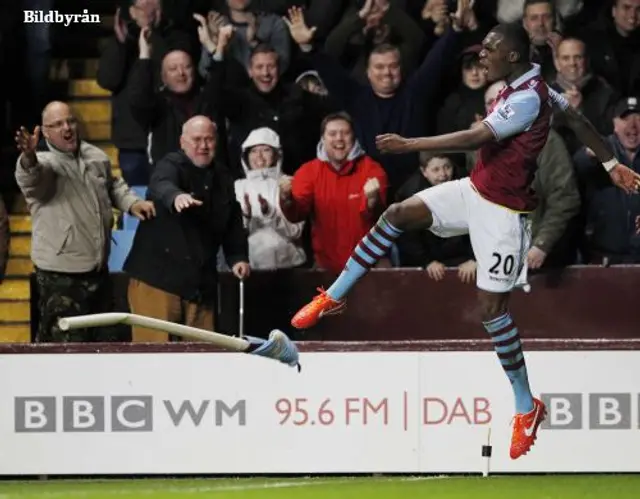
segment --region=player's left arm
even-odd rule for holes
[[[526,90],[512,94],[481,122],[476,124],[470,129],[438,136],[417,138],[404,138],[394,134],[387,134],[376,137],[376,145],[381,152],[396,153],[402,153],[423,151],[440,152],[459,152],[475,150],[490,142],[503,140],[529,129],[539,114],[540,104],[540,98],[534,90]]]
[[[564,97],[550,88],[549,94],[554,106],[561,110],[563,118],[566,124],[575,134],[582,144],[591,150],[609,174],[613,183],[629,194],[637,192],[640,188],[640,175],[618,161],[610,145],[599,133],[592,123],[581,113],[572,107]]]

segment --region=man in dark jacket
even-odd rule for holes
[[[123,268],[130,276],[128,295],[130,307],[134,313],[206,329],[213,330],[217,279],[216,256],[221,245],[233,273],[241,280],[249,275],[247,235],[243,226],[241,207],[236,201],[233,180],[225,167],[214,159],[217,138],[215,124],[206,116],[195,116],[185,123],[180,141],[182,151],[170,153],[158,162],[152,175],[147,196],[156,206],[157,218],[147,223],[141,223],[136,233],[133,246]],[[143,328],[133,327],[132,341],[166,341],[168,336]]]
[[[148,125],[135,120],[129,104],[130,81],[132,77],[132,69],[139,55],[139,41],[141,29],[152,27],[149,43],[154,48],[149,65],[149,73],[153,79],[153,89],[160,86],[160,65],[165,55],[174,49],[193,50],[189,33],[176,29],[173,23],[163,15],[159,1],[127,0],[129,7],[126,11],[117,8],[114,21],[114,35],[107,40],[103,48],[99,62],[97,81],[100,86],[112,93],[112,139],[118,150],[118,161],[123,176],[128,185],[147,185],[150,171],[147,149]]]

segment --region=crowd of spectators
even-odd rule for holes
[[[469,174],[476,154],[424,155],[381,155],[375,146],[375,136],[384,133],[419,136],[465,129],[484,117],[504,82],[488,82],[478,60],[484,35],[498,22],[521,22],[529,34],[534,61],[541,65],[547,83],[590,119],[611,144],[618,160],[640,172],[640,0],[589,1],[585,0],[267,0],[120,0],[115,12],[114,33],[105,44],[99,61],[98,84],[112,93],[112,135],[125,184],[149,186],[148,199],[163,207],[157,221],[142,221],[140,228],[193,210],[193,218],[182,217],[184,240],[168,248],[150,238],[151,230],[138,230],[132,252],[140,268],[145,258],[141,250],[171,252],[180,247],[186,254],[156,262],[180,262],[180,271],[196,276],[212,266],[232,268],[239,278],[247,277],[248,270],[237,271],[239,261],[257,270],[302,267],[338,272],[363,234],[369,230],[386,205],[430,186]],[[527,259],[531,270],[582,263],[640,263],[640,238],[634,228],[640,212],[640,198],[614,188],[590,151],[584,148],[560,119],[555,117],[534,184],[541,203],[532,216],[534,240]],[[446,267],[456,266],[462,281],[472,281],[476,265],[466,236],[445,241],[427,232],[403,235],[384,264],[399,267],[422,267],[437,281]],[[216,200],[191,178],[184,184],[186,164],[197,165],[196,157],[208,157],[207,165],[226,173],[205,179],[225,200]],[[199,136],[184,125],[206,118],[212,132]],[[185,296],[198,295],[205,285],[194,277]],[[237,223],[247,232],[246,249],[237,240]],[[228,181],[233,193],[215,183]],[[204,235],[213,225],[215,235]]]

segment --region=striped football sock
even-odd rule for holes
[[[497,318],[483,323],[486,330],[493,342],[495,350],[514,390],[516,412],[522,414],[530,412],[534,408],[532,395],[530,389],[525,361],[518,330],[509,313],[507,313]]]
[[[381,216],[377,223],[359,243],[354,250],[340,275],[327,291],[328,295],[335,300],[340,300],[344,298],[359,279],[367,273],[382,258],[386,255],[395,241],[400,235],[402,231],[396,228],[386,220],[384,216]]]

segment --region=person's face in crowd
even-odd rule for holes
[[[272,91],[279,81],[278,68],[278,61],[277,54],[272,52],[254,54],[250,62],[249,75],[257,89],[263,93],[268,93]]]
[[[161,4],[160,0],[136,0],[134,4],[130,7],[129,11],[131,19],[135,21],[140,28],[144,28],[150,26],[157,26],[161,18]]]
[[[586,70],[585,47],[583,43],[577,40],[568,39],[563,41],[558,45],[555,62],[556,69],[568,82],[575,83],[585,76]]]
[[[61,151],[71,153],[75,152],[78,147],[78,123],[71,110],[68,105],[60,102],[56,102],[47,106],[43,112],[42,121],[43,126],[42,128],[44,136],[48,142]]]
[[[251,0],[227,0],[227,4],[229,8],[229,9],[234,10],[242,11],[246,10],[249,5],[251,2]]]
[[[350,123],[342,119],[336,119],[327,123],[322,136],[324,146],[330,161],[339,164],[345,161],[354,145],[354,134]]]
[[[433,186],[452,180],[454,170],[453,165],[449,159],[444,157],[433,157],[428,161],[426,165],[422,166],[421,169],[423,175]]]
[[[485,75],[488,82],[493,82],[505,79],[511,70],[511,64],[509,60],[509,56],[510,52],[508,47],[501,34],[492,31],[487,34],[482,44],[483,47],[480,53],[480,64],[485,70]]]
[[[216,140],[216,128],[212,121],[205,117],[197,117],[191,119],[186,123],[180,139],[181,148],[194,165],[201,167],[205,167],[212,163],[215,156]]]
[[[398,50],[392,50],[382,53],[374,53],[370,55],[368,63],[367,74],[370,83],[377,96],[384,97],[393,97],[402,80],[400,54]]]
[[[621,34],[628,35],[640,26],[640,0],[618,0],[612,8],[612,16],[616,27]]]
[[[640,112],[633,112],[623,116],[623,117],[614,118],[614,130],[616,135],[625,149],[627,150],[634,151],[640,147]]]
[[[475,90],[479,89],[485,86],[487,82],[486,74],[483,67],[476,61],[472,61],[467,65],[463,67],[462,72],[462,77],[463,83],[466,87],[470,89]]]
[[[499,80],[490,85],[485,92],[484,100],[485,106],[485,111],[488,116],[491,108],[496,100],[498,95],[506,86],[506,82],[502,80]]]
[[[549,35],[553,30],[554,22],[553,15],[553,11],[550,3],[537,3],[526,7],[523,17],[523,25],[528,33],[533,44],[538,46],[545,45],[548,39]]]
[[[274,166],[276,158],[276,154],[272,147],[267,145],[256,145],[251,148],[248,155],[248,160],[250,168],[253,170],[268,168]]]
[[[195,73],[191,58],[186,52],[176,50],[168,53],[164,58],[162,62],[162,80],[171,92],[178,94],[184,94],[191,91],[194,83]]]

